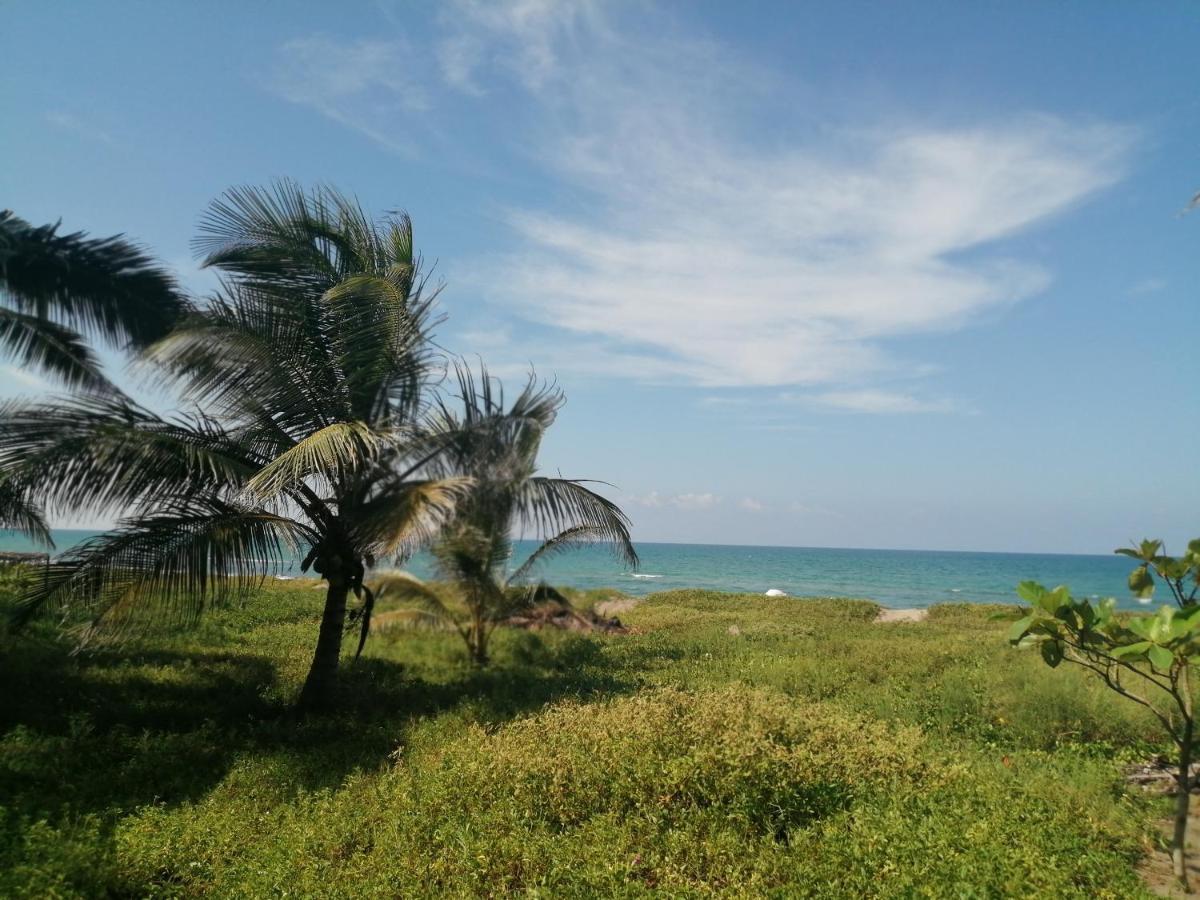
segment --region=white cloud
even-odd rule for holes
[[[674,496],[671,500],[671,504],[680,510],[700,510],[712,508],[720,503],[720,497],[710,493],[686,493]]]
[[[738,504],[741,509],[752,512],[759,512],[765,510],[765,505],[760,501],[751,497],[743,497]]]
[[[486,93],[476,79],[477,70],[490,67],[501,69],[532,91],[539,90],[562,73],[565,56],[582,33],[593,33],[604,26],[597,3],[587,0],[453,0],[443,7],[441,18],[448,33],[437,44],[437,55],[443,77],[450,85],[475,95]]]
[[[112,147],[117,146],[117,141],[111,134],[78,116],[61,110],[57,110],[46,113],[45,117],[48,122],[56,127],[92,141]]]
[[[811,517],[822,517],[840,519],[846,519],[847,517],[840,513],[818,505],[814,505],[798,501],[793,501],[788,507],[790,512],[800,515]]]
[[[874,389],[879,383],[920,376],[927,367],[895,352],[903,338],[962,329],[994,310],[1037,294],[1053,277],[1041,264],[1000,254],[999,242],[1059,215],[1120,178],[1136,135],[1112,123],[1031,114],[948,125],[890,109],[875,120],[806,122],[801,115],[805,86],[755,67],[712,42],[686,36],[652,6],[639,7],[639,28],[621,27],[613,7],[584,0],[455,0],[442,9],[431,40],[341,42],[315,36],[284,45],[277,90],[391,147],[412,150],[406,120],[420,112],[430,128],[446,103],[494,104],[493,92],[508,91],[502,122],[478,116],[479,128],[497,128],[493,148],[520,149],[541,166],[566,206],[509,210],[514,250],[479,261],[455,288],[477,288],[498,316],[524,318],[491,361],[497,372],[527,368],[530,358],[546,372],[720,387],[808,387],[819,405],[869,412],[941,412],[952,404]]]
[[[686,493],[670,495],[665,495],[655,491],[642,495],[632,495],[627,499],[630,503],[648,508],[659,508],[668,507],[683,510],[702,510],[711,508],[720,504],[721,498],[713,493]]]
[[[1165,289],[1168,285],[1167,281],[1160,277],[1151,277],[1143,280],[1132,286],[1128,292],[1132,295],[1145,295],[1160,292]]]
[[[512,68],[488,53],[538,62],[524,81],[545,115],[530,150],[583,201],[574,212],[521,208],[509,216],[521,248],[484,268],[480,283],[497,306],[561,330],[575,340],[564,354],[567,370],[712,386],[833,385],[920,368],[894,359],[888,349],[900,337],[961,329],[987,311],[1028,297],[1047,287],[1051,273],[1029,262],[986,254],[989,246],[1061,213],[1119,178],[1134,136],[1128,128],[1034,114],[958,127],[899,120],[799,131],[788,140],[787,84],[765,93],[760,74],[707,42],[619,31],[585,3],[551,18],[548,3],[489,4],[464,31],[478,47],[472,77],[503,78]],[[784,120],[764,134],[761,118],[746,128],[746,109]]]
[[[279,50],[270,84],[274,91],[291,102],[311,107],[330,119],[357,131],[389,149],[408,154],[416,152],[416,145],[407,136],[413,115],[426,111],[430,105],[428,90],[417,74],[421,67],[413,64],[418,57],[408,42],[401,40],[364,40],[348,42],[321,36],[313,36],[286,42]]]
[[[959,407],[954,402],[947,400],[927,400],[905,393],[872,389],[831,391],[814,395],[811,401],[821,406],[853,412],[894,414],[899,413],[944,413],[958,411]]]
[[[1114,129],[1034,119],[966,133],[934,130],[862,137],[857,161],[834,159],[821,147],[798,147],[778,155],[737,146],[706,128],[621,135],[590,161],[560,159],[565,176],[597,194],[600,212],[570,217],[522,210],[511,217],[525,248],[498,263],[489,284],[500,286],[492,298],[532,319],[658,361],[666,377],[709,386],[822,385],[898,370],[883,345],[892,338],[961,328],[987,309],[1026,298],[1047,286],[1049,273],[1013,259],[965,259],[963,254],[1061,211],[1114,178],[1126,135]],[[628,367],[601,354],[596,362],[618,375]],[[606,187],[612,179],[623,183],[615,192]]]

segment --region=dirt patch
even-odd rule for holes
[[[1196,835],[1200,833],[1200,816],[1193,812],[1189,817],[1186,864],[1191,893],[1185,893],[1174,877],[1171,858],[1169,852],[1161,847],[1155,847],[1145,858],[1138,868],[1138,872],[1146,886],[1157,896],[1181,898],[1197,896],[1196,892],[1200,885],[1200,861],[1197,857]],[[1157,824],[1162,835],[1162,846],[1166,846],[1171,837],[1173,822],[1169,819],[1164,819]]]
[[[597,611],[578,611],[566,605],[557,603],[547,603],[521,614],[507,618],[502,623],[508,626],[530,630],[554,629],[584,632],[627,633],[628,629],[614,616],[598,609],[606,604],[597,604]]]
[[[1195,795],[1200,794],[1200,762],[1191,766],[1192,806],[1189,815],[1187,849],[1187,871],[1192,893],[1185,893],[1175,880],[1170,854],[1164,847],[1169,845],[1173,829],[1173,819],[1167,818],[1158,821],[1158,830],[1162,836],[1161,844],[1153,848],[1138,868],[1138,872],[1149,889],[1157,895],[1167,897],[1194,897],[1200,884],[1200,859],[1197,854],[1196,836],[1200,834],[1200,799]],[[1178,792],[1179,786],[1174,764],[1164,756],[1157,756],[1145,762],[1127,767],[1124,772],[1126,782],[1149,793],[1172,796]]]
[[[898,623],[905,622],[912,623],[924,621],[928,616],[928,610],[913,608],[889,609],[884,608],[880,610],[874,621],[876,623]]]
[[[613,617],[632,609],[641,602],[641,598],[623,598],[605,601],[595,604],[594,610],[597,615],[604,617]]]

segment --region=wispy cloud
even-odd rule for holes
[[[575,214],[528,208],[513,210],[509,219],[522,248],[494,262],[486,277],[493,300],[535,322],[554,325],[579,342],[569,354],[573,367],[710,386],[831,385],[913,371],[914,365],[894,358],[889,347],[904,336],[958,330],[989,309],[1029,297],[1046,287],[1052,274],[1030,262],[987,253],[991,245],[1061,213],[1119,178],[1134,136],[1126,127],[1033,114],[961,127],[890,120],[799,135],[788,141],[747,140],[736,126],[745,104],[765,106],[755,72],[709,43],[634,35],[595,21],[594,15],[572,19],[569,53],[554,49],[564,31],[541,27],[528,52],[555,62],[538,67],[536,100],[549,110],[537,153],[554,174],[590,200]],[[830,395],[830,401],[880,406],[880,397]],[[525,33],[496,26],[490,32],[502,45]],[[476,22],[471,39],[485,42],[489,31]],[[931,404],[913,401],[912,412]]]
[[[755,498],[749,497],[743,497],[738,504],[739,508],[751,512],[760,512],[766,509],[765,504]]]
[[[950,400],[932,400],[924,399],[905,393],[873,389],[830,391],[813,395],[810,401],[820,406],[853,412],[884,414],[913,413],[945,413],[961,411],[961,406]]]
[[[656,491],[643,495],[631,495],[627,502],[647,508],[659,508],[668,507],[683,510],[701,510],[713,508],[721,503],[721,498],[713,493],[698,493],[662,494]]]
[[[117,146],[118,142],[110,133],[79,116],[65,111],[55,110],[46,113],[45,117],[48,122],[58,128],[95,143],[99,143],[112,147]]]
[[[275,92],[291,102],[310,107],[330,119],[359,132],[385,147],[404,154],[414,154],[418,146],[407,136],[409,120],[430,108],[429,93],[421,78],[413,74],[423,68],[413,62],[420,58],[408,42],[400,39],[386,40],[339,41],[325,36],[313,36],[289,41],[279,49],[270,85]]]
[[[1137,296],[1161,292],[1168,286],[1166,280],[1160,277],[1149,277],[1133,285],[1129,290],[1129,294]]]
[[[496,369],[534,358],[542,371],[705,386],[805,388],[816,405],[867,412],[947,412],[950,402],[878,389],[880,384],[921,375],[925,366],[900,354],[905,337],[952,331],[977,323],[985,312],[1031,297],[1048,286],[1053,274],[1041,265],[1004,254],[999,243],[1065,212],[1121,177],[1137,135],[1130,129],[1111,123],[1031,114],[948,125],[891,109],[877,118],[812,126],[781,101],[806,90],[780,73],[766,73],[714,42],[662,26],[651,5],[640,9],[656,25],[633,30],[614,19],[613,7],[590,2],[456,0],[443,8],[426,52],[401,41],[332,45],[322,37],[290,42],[281,55],[295,77],[280,80],[279,91],[389,146],[410,148],[395,120],[420,113],[436,117],[440,102],[491,103],[497,91],[521,105],[528,127],[496,133],[497,142],[525,152],[573,203],[568,207],[521,206],[507,212],[515,249],[473,265],[473,282],[498,315],[518,317],[556,335],[554,342],[535,341],[516,326]]]
[[[794,501],[788,505],[788,510],[795,514],[810,517],[823,517],[839,519],[844,519],[848,517],[838,512],[825,507],[799,501]]]
[[[453,0],[444,5],[441,18],[447,34],[438,41],[436,51],[442,75],[450,85],[475,95],[487,93],[476,77],[481,70],[501,70],[531,91],[539,91],[562,74],[574,48],[606,27],[599,4],[587,0]]]

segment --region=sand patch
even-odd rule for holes
[[[640,603],[642,598],[624,598],[613,600],[605,601],[595,604],[594,609],[597,615],[605,617],[614,617],[631,609]]]
[[[922,622],[928,617],[928,610],[913,608],[889,609],[881,609],[874,621],[875,623]]]

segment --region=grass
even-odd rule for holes
[[[924,624],[875,625],[873,603],[680,592],[657,594],[620,617],[634,633],[610,636],[500,631],[491,669],[472,670],[455,634],[391,631],[372,638],[362,661],[346,668],[336,715],[302,720],[289,711],[312,651],[321,596],[312,582],[271,583],[245,608],[216,611],[191,632],[150,634],[133,645],[76,655],[48,626],[0,642],[0,896],[490,896],[518,892],[544,896],[949,896],[1142,897],[1135,867],[1155,838],[1157,805],[1123,788],[1119,764],[1159,749],[1154,722],[1075,672],[1049,671],[1036,659],[1005,646],[1002,608],[938,606]]]

